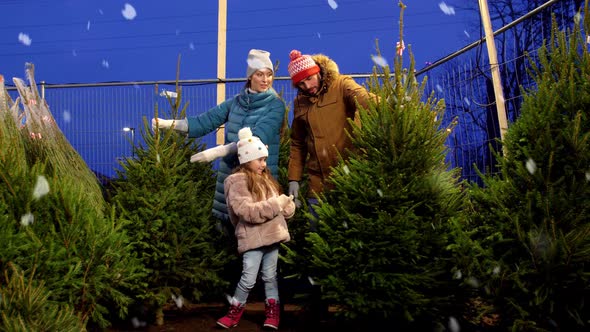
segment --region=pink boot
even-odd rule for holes
[[[245,305],[238,302],[232,299],[228,313],[224,317],[220,318],[217,322],[218,325],[224,328],[231,328],[237,326],[239,322],[244,311]]]
[[[265,308],[266,318],[263,326],[269,328],[277,330],[279,325],[280,317],[280,310],[279,303],[274,299],[268,299],[265,304]]]

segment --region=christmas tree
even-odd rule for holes
[[[104,327],[109,325],[108,316],[114,314],[125,315],[131,300],[127,292],[136,287],[141,276],[137,262],[130,254],[127,237],[106,204],[96,178],[58,128],[45,100],[40,97],[34,82],[33,65],[27,65],[27,76],[31,84],[27,87],[21,79],[14,79],[20,95],[14,103],[4,88],[4,81],[0,79],[0,137],[3,143],[0,147],[0,236],[3,244],[0,248],[0,268],[3,274],[11,274],[15,278],[6,278],[8,295],[20,280],[31,290],[22,296],[12,298],[10,304],[11,308],[25,307],[38,300],[44,302],[44,295],[38,298],[38,292],[47,292],[48,300],[54,304],[71,306],[82,327],[88,323],[97,324]],[[55,318],[53,309],[38,312],[22,311],[18,314],[2,316],[2,325],[17,326],[22,319],[27,322],[50,320]],[[71,320],[65,318],[63,329],[67,330]],[[26,316],[48,314],[38,318]],[[48,308],[43,303],[38,308]]]
[[[75,314],[74,310],[67,305],[54,303],[49,300],[50,292],[45,289],[42,282],[38,286],[30,282],[31,278],[25,278],[21,270],[11,265],[9,270],[5,270],[4,280],[0,284],[0,294],[2,295],[0,303],[0,312],[2,312],[2,318],[0,321],[0,331],[51,331],[78,332],[84,330],[84,325]]]
[[[113,204],[120,208],[122,218],[129,220],[125,230],[133,240],[133,250],[141,261],[147,274],[145,288],[137,296],[143,303],[156,312],[156,324],[163,324],[163,310],[166,303],[172,303],[180,307],[186,304],[185,299],[192,302],[221,295],[227,283],[222,276],[224,267],[232,256],[226,251],[230,248],[211,214],[215,182],[215,178],[210,163],[189,163],[191,155],[203,150],[203,145],[173,130],[151,132],[146,118],[141,132],[145,145],[135,147],[136,158],[128,158],[121,163],[122,168],[110,191]],[[176,98],[167,97],[171,107],[171,118],[185,118],[186,103],[181,109],[181,91],[177,79]],[[157,104],[154,117],[158,117]]]
[[[553,29],[550,42],[538,51],[538,62],[531,61],[531,70],[537,87],[525,92],[521,115],[508,129],[503,145],[505,154],[499,157],[500,174],[484,176],[484,187],[473,187],[471,191],[475,209],[476,241],[485,259],[473,262],[472,269],[485,284],[490,301],[494,301],[504,327],[517,330],[564,331],[587,330],[590,325],[590,311],[588,305],[590,298],[590,169],[590,119],[587,114],[590,107],[590,56],[586,38],[577,23],[573,31],[560,31]],[[586,0],[584,30],[589,32],[588,4]]]
[[[371,92],[377,97],[366,110],[362,108],[350,134],[356,150],[332,170],[330,181],[335,187],[320,197],[320,204],[314,209],[317,213],[318,231],[307,234],[309,245],[305,252],[297,254],[306,258],[312,282],[321,285],[323,299],[339,308],[339,313],[358,323],[370,322],[400,326],[414,322],[446,321],[454,301],[460,303],[455,296],[459,282],[453,279],[454,258],[450,248],[454,243],[454,232],[460,230],[463,196],[457,174],[445,162],[445,141],[452,127],[440,128],[445,103],[431,96],[423,98],[425,82],[418,84],[414,75],[413,58],[408,69],[402,69],[402,50],[401,45],[394,59],[394,73],[379,54],[378,64],[368,84]],[[400,2],[402,14],[405,6]],[[400,32],[400,46],[403,36]]]

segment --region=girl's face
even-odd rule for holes
[[[267,165],[267,157],[260,157],[262,158],[255,159],[245,164],[248,169],[256,174],[261,175],[265,169]]]
[[[271,87],[273,79],[273,71],[267,68],[262,69],[258,70],[250,77],[250,88],[257,92],[263,92],[267,90]]]

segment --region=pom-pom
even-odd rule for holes
[[[248,127],[244,127],[238,131],[238,136],[239,140],[243,140],[247,138],[251,138],[253,135],[251,129]]]
[[[297,50],[292,50],[289,55],[291,61],[296,59],[302,56],[301,52]]]

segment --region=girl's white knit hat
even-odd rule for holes
[[[265,144],[257,137],[253,136],[251,129],[249,127],[245,127],[240,129],[238,133],[239,140],[237,144],[238,153],[238,157],[240,164],[243,164],[253,160],[258,159],[262,157],[268,157],[268,150]]]

